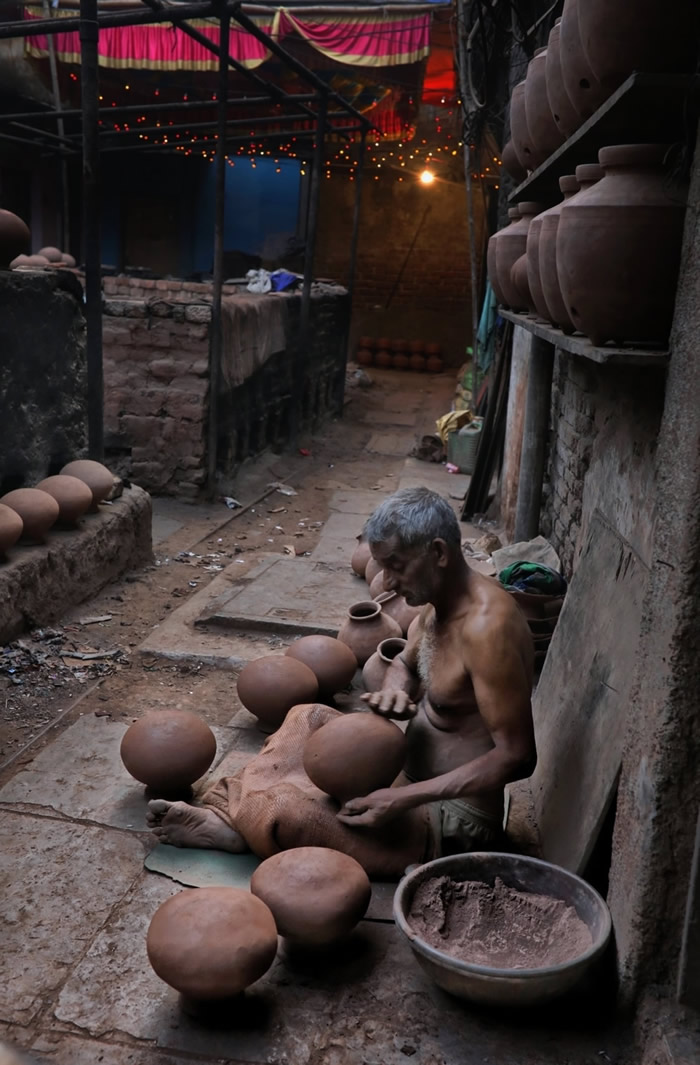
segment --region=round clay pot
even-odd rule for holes
[[[146,946],[150,964],[161,979],[186,997],[198,1000],[225,999],[238,994],[261,977],[270,967],[276,955],[278,940],[274,917],[265,903],[245,889],[229,887],[203,887],[181,891],[160,906],[152,919],[147,933]]]
[[[511,94],[510,107],[510,126],[511,138],[516,155],[522,167],[529,171],[535,168],[535,149],[528,128],[525,107],[525,82],[524,80],[515,85]]]
[[[527,311],[532,313],[536,313],[536,309],[530,292],[528,279],[527,266],[527,254],[523,253],[515,262],[511,270],[511,281],[513,292],[517,294],[518,298],[517,303],[513,304],[513,310],[521,312]]]
[[[527,234],[531,220],[543,210],[542,204],[526,200],[518,205],[520,215],[519,219],[501,231],[496,247],[496,267],[499,285],[504,296],[506,305],[511,307],[515,307],[522,303],[522,299],[512,283],[511,276],[512,266],[526,252]]]
[[[371,557],[371,552],[370,547],[366,540],[365,541],[361,534],[357,537],[358,543],[351,557],[351,566],[354,572],[359,576],[364,577],[365,572],[368,563]]]
[[[187,789],[207,771],[215,758],[217,746],[213,732],[201,718],[189,711],[171,710],[149,711],[128,728],[121,741],[120,754],[124,766],[134,778],[158,793],[175,794]]]
[[[575,326],[568,313],[561,291],[557,268],[556,240],[561,210],[565,202],[577,195],[579,191],[590,187],[603,176],[603,169],[597,164],[583,164],[577,168],[573,183],[568,175],[560,179],[560,187],[564,193],[564,200],[542,214],[541,219],[539,243],[539,272],[542,291],[550,320],[567,334],[572,334],[575,330]]]
[[[36,485],[37,489],[46,492],[54,498],[59,506],[59,522],[69,525],[74,525],[91,507],[93,503],[93,495],[88,485],[83,481],[75,477],[66,475],[54,475],[43,480]]]
[[[93,460],[74,460],[63,467],[59,473],[75,477],[87,484],[93,495],[93,509],[97,508],[97,504],[108,496],[114,485],[114,477],[107,467],[100,463]]]
[[[366,366],[372,365],[374,361],[374,353],[371,349],[362,348],[357,351],[356,360],[359,365]]]
[[[527,170],[520,162],[517,155],[511,138],[506,143],[502,151],[502,166],[517,184],[523,181],[527,178]]]
[[[349,607],[347,620],[343,623],[338,634],[338,639],[347,644],[354,654],[360,666],[363,666],[382,640],[394,636],[400,637],[403,633],[398,623],[384,613],[380,604],[373,601],[364,601]],[[298,702],[312,700],[297,699]]]
[[[358,667],[357,660],[348,646],[335,638],[321,634],[302,637],[291,644],[284,654],[297,660],[310,668],[316,677],[320,696],[327,697],[349,686]]]
[[[443,372],[444,366],[443,360],[438,355],[434,354],[427,357],[426,362],[426,370],[430,373],[438,374]]]
[[[403,635],[405,636],[411,623],[420,612],[421,607],[410,606],[403,597],[394,592],[382,592],[373,597],[374,601],[380,603],[384,614],[397,622]]]
[[[505,294],[502,289],[499,282],[497,267],[497,243],[503,233],[508,227],[504,227],[489,238],[487,249],[487,269],[490,282],[499,304],[508,306]],[[517,206],[508,209],[508,214],[510,219],[509,226],[513,226],[514,222],[520,219],[520,212]]]
[[[38,254],[45,257],[50,263],[58,263],[62,262],[62,252],[57,248],[50,246],[39,249]]]
[[[68,253],[61,253],[61,262],[65,267],[74,268],[76,267],[76,261],[74,257]]]
[[[538,317],[546,321],[550,320],[549,310],[545,300],[540,276],[539,255],[540,236],[543,220],[549,212],[545,211],[535,217],[530,224],[527,237],[526,250],[527,273],[529,290]],[[569,176],[560,179],[560,187],[563,188],[562,181],[573,182],[574,191],[578,189],[578,184],[573,176]]]
[[[376,343],[375,339],[369,336],[360,336],[358,343],[358,347],[363,349],[367,349],[371,351],[374,349]]]
[[[14,270],[23,267],[27,266],[29,258],[26,254],[20,254],[13,259],[10,263],[10,269]]]
[[[442,352],[441,345],[435,342],[430,342],[425,344],[425,352],[426,356],[440,356]]]
[[[237,685],[238,696],[243,706],[258,718],[261,730],[267,732],[275,731],[281,725],[292,706],[316,701],[319,688],[317,678],[311,669],[302,662],[285,654],[265,656],[247,663],[239,675]]]
[[[415,372],[423,372],[426,367],[426,361],[424,356],[417,353],[410,354],[409,363],[410,369]]]
[[[386,337],[380,337],[376,343],[376,348],[381,349],[386,351],[390,350],[391,346],[391,339]]]
[[[560,52],[560,29],[561,17],[550,32],[546,55],[545,72],[547,97],[554,121],[566,139],[578,129],[581,121],[569,98],[562,76]]]
[[[381,368],[390,368],[392,365],[392,356],[390,351],[382,349],[377,351],[375,357],[375,364]]]
[[[250,882],[250,892],[266,904],[274,917],[278,933],[291,942],[314,947],[325,946],[345,938],[365,915],[371,896],[371,884],[363,867],[350,856],[329,848],[311,846],[285,850],[263,861],[254,872]]]
[[[425,349],[425,342],[422,340],[410,340],[408,346],[408,350],[413,354],[422,354]]]
[[[21,519],[23,524],[22,538],[39,543],[44,543],[47,532],[57,521],[59,514],[59,506],[55,499],[47,493],[35,488],[20,488],[12,491],[0,498],[0,502],[15,511]]]
[[[397,353],[404,352],[408,350],[408,341],[402,338],[398,338],[391,341],[390,347],[392,352]]]
[[[24,264],[24,268],[35,269],[42,269],[51,265],[48,259],[41,255],[38,254],[28,255]]]
[[[371,555],[370,558],[365,569],[365,574],[364,572],[365,579],[368,585],[372,585],[371,584],[376,575],[382,571],[382,567]]]
[[[543,48],[537,51],[529,64],[525,82],[525,109],[527,126],[534,149],[536,164],[541,165],[565,140],[564,135],[554,119],[547,95],[546,80],[546,59],[547,49]]]
[[[23,522],[21,517],[15,510],[3,504],[0,504],[0,557],[4,556],[8,549],[15,544],[22,534],[23,528]]]
[[[377,598],[377,596],[385,592],[384,585],[384,571],[380,570],[373,578],[369,586],[370,596],[373,600]]]
[[[560,60],[563,83],[572,106],[582,121],[594,113],[605,100],[609,94],[595,77],[584,52],[579,28],[578,8],[589,0],[565,0],[560,28]]]
[[[377,649],[364,666],[362,672],[363,684],[367,692],[376,692],[381,690],[386,672],[394,659],[403,651],[407,643],[406,639],[393,637],[381,642]]]
[[[399,370],[406,370],[409,366],[409,356],[404,352],[399,352],[392,355],[392,367]]]
[[[15,258],[28,249],[30,238],[30,232],[23,220],[16,215],[4,209],[0,209],[0,269],[7,269]]]
[[[365,796],[377,789],[391,786],[404,765],[407,743],[404,733],[393,722],[372,713],[359,712],[334,719],[315,731],[304,744],[303,765],[308,776],[317,787],[342,803],[359,796]]]
[[[566,308],[574,324],[598,346],[608,341],[666,344],[671,325],[680,261],[686,190],[670,184],[664,161],[667,147],[655,144],[607,146],[599,151],[599,161],[606,175],[592,187],[578,194],[562,207],[557,235],[557,271]]]

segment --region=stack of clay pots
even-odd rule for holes
[[[73,257],[53,247],[44,247],[35,255],[24,254],[30,245],[30,231],[23,220],[11,212],[0,209],[0,269],[35,269],[45,267],[75,267],[76,263]]]
[[[390,368],[420,372],[425,371],[436,373],[442,372],[443,364],[440,344],[420,340],[392,339],[383,336],[377,339],[367,336],[363,336],[359,339],[356,360],[362,366],[376,365],[381,368]]]

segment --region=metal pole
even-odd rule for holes
[[[526,541],[536,537],[539,532],[540,509],[545,465],[546,443],[549,424],[554,354],[554,345],[533,335],[531,339],[527,393],[517,499],[514,538],[515,542]]]
[[[98,43],[97,0],[81,0],[80,11],[81,75],[81,99],[83,115],[83,237],[84,241],[88,390],[88,445],[90,458],[102,460],[104,451],[103,404],[102,324],[99,173],[98,122]]]
[[[347,307],[347,328],[343,348],[345,355],[342,372],[340,376],[338,392],[338,413],[342,414],[344,406],[346,368],[349,357],[349,347],[352,317],[357,255],[359,236],[361,209],[361,199],[365,158],[366,139],[367,131],[363,130],[361,136],[359,148],[359,162],[355,184],[355,195],[353,213],[353,219],[347,287],[348,292]]]
[[[59,216],[58,236],[63,251],[69,252],[70,236],[68,173],[66,159],[64,155],[59,162],[61,193],[61,210]],[[55,44],[53,36],[47,37],[51,80],[57,118],[56,124],[58,137],[64,141],[65,133],[58,77]],[[50,10],[48,0],[43,0],[43,10],[46,17],[50,17]]]
[[[212,313],[210,331],[208,449],[207,459],[207,493],[212,499],[216,491],[216,480],[218,441],[218,409],[222,352],[222,295],[224,263],[226,148],[229,41],[230,35],[230,16],[226,6],[222,5],[219,23],[219,65],[217,94],[219,103],[218,116],[218,136],[216,154],[215,189],[216,193],[212,301]]]
[[[100,116],[118,116],[163,111],[194,110],[206,110],[218,108],[218,101],[209,99],[207,100],[195,100],[151,103],[147,104],[123,105],[112,107],[101,107],[99,111]],[[34,111],[0,114],[0,123],[24,120],[54,119],[59,112],[55,110]],[[228,98],[228,105],[232,107],[245,107],[262,104],[269,104],[271,98],[267,95],[254,97],[232,96]],[[285,102],[306,103],[314,101],[316,97],[315,93],[289,95]],[[81,118],[82,113],[81,108],[64,109],[60,112],[63,119]]]

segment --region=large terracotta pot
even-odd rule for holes
[[[351,557],[351,566],[354,572],[359,576],[363,577],[368,563],[371,557],[371,553],[370,546],[361,534],[356,538],[358,542]]]
[[[381,641],[393,636],[402,637],[402,631],[398,623],[384,613],[380,604],[373,601],[364,601],[349,607],[347,619],[340,628],[338,639],[349,646],[361,666],[363,666],[376,649]],[[313,701],[309,699],[303,700],[298,701]]]
[[[547,96],[551,111],[556,124],[566,138],[572,135],[578,128],[580,124],[580,118],[570,100],[563,81],[560,53],[560,30],[561,18],[558,18],[550,34],[547,48],[545,70]]]
[[[0,209],[0,269],[8,269],[12,261],[18,256],[28,250],[30,239],[30,232],[23,220],[16,215],[4,209]]]
[[[394,592],[382,592],[372,598],[382,606],[383,613],[387,616],[394,619],[399,625],[404,636],[406,635],[409,625],[420,612],[421,608],[417,606],[410,606],[403,597]]]
[[[68,525],[73,525],[93,506],[93,495],[88,485],[83,481],[75,477],[67,475],[54,475],[43,480],[36,485],[37,489],[46,492],[54,498],[59,506],[59,522]]]
[[[320,697],[327,697],[348,687],[352,680],[358,666],[357,660],[348,646],[335,638],[320,634],[301,637],[292,643],[284,654],[301,662],[312,670],[317,679]]]
[[[547,95],[546,80],[546,62],[547,48],[538,50],[529,64],[525,82],[525,108],[527,125],[535,153],[535,166],[539,166],[562,144],[565,138],[563,133],[554,119]]]
[[[0,502],[15,511],[23,522],[22,538],[28,540],[38,543],[44,543],[46,535],[57,520],[59,515],[59,506],[55,499],[47,493],[35,488],[23,488],[14,490],[1,497]]]
[[[560,29],[560,58],[562,77],[566,91],[574,109],[582,121],[593,114],[609,94],[599,83],[592,70],[584,52],[580,34],[578,16],[579,0],[565,0]]]
[[[314,702],[317,698],[319,687],[315,674],[308,666],[294,658],[286,655],[271,655],[259,658],[246,664],[238,678],[237,689],[239,698],[244,707],[257,717],[261,731],[272,732],[280,726],[292,706],[302,703]]]
[[[176,793],[189,787],[207,771],[215,758],[217,746],[213,732],[201,718],[189,711],[171,710],[149,711],[128,728],[121,741],[120,754],[125,768],[136,780],[161,793]]]
[[[511,138],[506,143],[502,151],[502,166],[513,179],[518,183],[524,181],[527,177],[527,169],[520,163]]]
[[[565,191],[565,200],[544,213],[540,233],[539,262],[541,285],[551,321],[567,334],[573,333],[576,327],[569,314],[562,295],[557,266],[556,240],[561,211],[566,201],[580,193],[569,184],[570,175],[564,185],[570,191]],[[603,176],[603,171],[599,164],[583,164],[576,168],[575,180],[580,191],[590,187]]]
[[[670,184],[664,161],[666,149],[662,144],[608,146],[599,151],[599,161],[605,172],[603,179],[562,207],[557,235],[557,270],[566,308],[577,327],[598,346],[610,340],[665,344],[671,325],[680,260],[686,191]]]
[[[524,252],[515,262],[511,270],[511,282],[513,290],[518,296],[518,302],[513,305],[513,309],[520,312],[529,312],[533,314],[537,313],[530,290],[527,272],[527,256]]]
[[[406,639],[393,637],[381,642],[377,649],[364,666],[362,673],[363,685],[368,692],[375,692],[381,690],[385,675],[394,659],[403,651],[407,643]]]
[[[545,211],[535,217],[532,221],[528,231],[526,247],[526,261],[529,290],[537,316],[546,321],[551,321],[549,311],[545,300],[540,276],[539,257],[540,236],[543,220],[549,212]]]
[[[524,80],[515,85],[511,94],[510,107],[510,127],[511,137],[516,155],[522,167],[529,171],[535,168],[535,152],[533,142],[528,127],[525,106],[525,82]]]
[[[653,73],[681,73],[694,71],[697,60],[700,31],[700,5],[697,0],[677,0],[670,5],[662,0],[635,0],[634,4],[626,0],[586,0],[579,5],[578,19],[582,46],[589,65],[601,84],[611,93],[634,71]]]
[[[504,296],[506,306],[517,307],[522,301],[511,280],[511,274],[512,268],[518,258],[526,252],[527,235],[530,223],[534,217],[542,211],[544,205],[531,201],[523,201],[518,206],[520,218],[511,225],[502,231],[496,247],[496,261],[498,280]]]
[[[496,252],[498,240],[508,227],[504,227],[489,238],[487,249],[487,268],[489,279],[499,304],[508,306],[505,294],[500,285],[498,277]],[[516,207],[508,208],[508,214],[510,221],[508,226],[512,226],[516,220],[520,219],[520,210]]]
[[[15,510],[3,504],[0,504],[0,558],[4,556],[7,551],[21,536],[23,529],[23,522],[21,517]]]
[[[341,802],[359,796],[364,796],[379,788],[388,787],[393,783],[404,764],[407,744],[405,735],[396,724],[371,712],[360,712],[333,719],[314,732],[305,742],[303,754],[303,767],[309,778],[316,786]]]

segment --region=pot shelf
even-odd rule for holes
[[[586,358],[599,364],[611,365],[666,366],[670,358],[670,351],[646,348],[604,346],[600,347],[594,346],[589,339],[580,334],[566,335],[559,329],[527,314],[509,311],[499,307],[498,313],[503,318],[523,328],[538,337],[550,343],[555,347],[575,355]]]
[[[597,162],[599,148],[609,145],[639,143],[672,143],[679,140],[685,141],[695,128],[700,97],[700,77],[691,75],[634,73],[610,96],[593,115],[539,167],[510,194],[509,202],[532,200],[552,204],[562,199],[557,179],[564,174],[573,174],[577,165]]]

